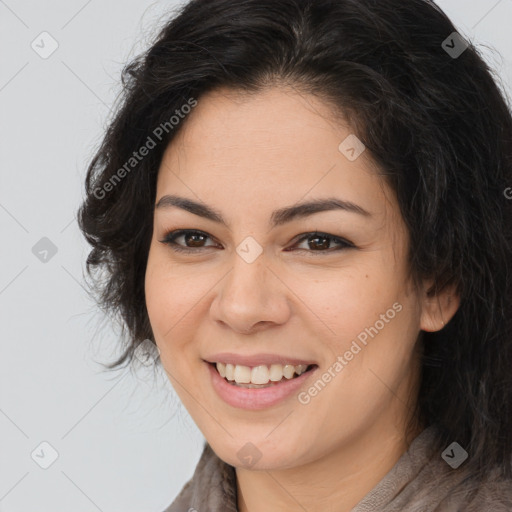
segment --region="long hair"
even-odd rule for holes
[[[512,119],[507,98],[475,46],[459,34],[450,20],[434,2],[421,0],[193,0],[182,6],[157,36],[151,48],[124,67],[122,99],[100,147],[89,166],[86,178],[86,197],[78,212],[79,226],[92,247],[86,266],[99,304],[122,321],[124,354],[107,367],[114,368],[132,359],[137,344],[153,337],[145,304],[144,278],[151,235],[157,173],[164,149],[186,123],[187,117],[174,124],[170,119],[210,90],[224,85],[251,94],[277,84],[288,84],[325,100],[350,123],[395,194],[410,237],[409,269],[416,282],[432,277],[432,295],[454,284],[462,302],[452,320],[439,332],[422,332],[423,354],[418,413],[425,425],[437,424],[436,445],[441,451],[455,440],[471,454],[467,464],[480,472],[496,465],[507,477],[512,475],[512,152]],[[152,139],[153,146],[143,159],[133,156]]]

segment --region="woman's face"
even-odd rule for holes
[[[215,452],[230,465],[268,469],[291,468],[343,450],[356,449],[364,442],[378,443],[382,436],[399,436],[411,404],[406,403],[419,378],[414,346],[423,322],[421,298],[411,288],[406,278],[407,235],[395,198],[371,168],[368,152],[361,152],[351,137],[339,148],[352,131],[331,119],[329,106],[313,96],[301,95],[289,88],[273,88],[251,96],[239,96],[224,88],[202,96],[164,155],[158,176],[153,235],[148,258],[145,286],[148,313],[162,364],[181,400]],[[165,196],[179,196],[215,212],[226,223],[175,205]],[[267,387],[247,388],[228,383],[210,363],[235,364],[224,371],[239,381],[270,382]],[[353,206],[303,209],[291,215],[300,204],[330,199]],[[169,232],[195,229],[199,234],[177,234],[173,243],[190,252],[178,252],[165,240]],[[299,371],[312,367],[299,377],[288,379],[287,371]]]

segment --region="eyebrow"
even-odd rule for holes
[[[361,215],[369,218],[373,215],[360,206],[352,202],[333,197],[329,197],[300,203],[273,211],[271,217],[270,223],[272,228],[282,225],[296,219],[305,217],[319,212],[335,210],[340,210]],[[197,202],[191,199],[174,195],[164,195],[159,200],[155,206],[156,209],[162,208],[177,207],[194,214],[224,225],[228,227],[231,225],[223,218],[221,213],[214,208],[203,203]]]

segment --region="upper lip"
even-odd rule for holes
[[[211,363],[221,362],[219,363],[238,365],[253,367],[263,365],[280,364],[284,365],[289,364],[296,366],[301,365],[310,365],[317,364],[313,361],[299,359],[292,357],[275,354],[263,353],[251,355],[244,355],[226,352],[224,353],[220,353],[209,356],[205,361]]]

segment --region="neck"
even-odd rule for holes
[[[414,438],[421,433],[423,427],[417,425],[408,439],[406,439],[405,429],[399,430],[390,422],[389,426],[375,421],[374,427],[355,438],[348,440],[321,458],[298,467],[282,470],[266,470],[254,471],[242,468],[236,468],[238,503],[238,512],[304,512],[318,512],[328,510],[339,512],[348,512],[368,494],[393,467],[407,449]]]

